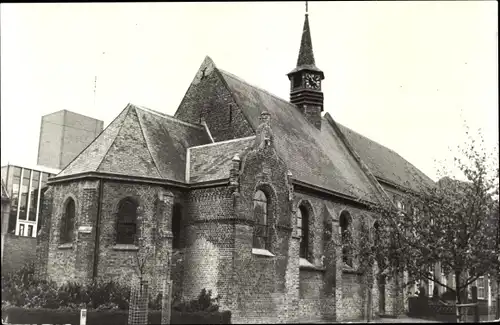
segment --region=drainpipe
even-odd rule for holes
[[[95,239],[94,256],[93,271],[92,278],[94,281],[97,277],[98,265],[99,250],[100,236],[100,228],[101,210],[102,206],[103,186],[103,180],[99,180],[98,200],[98,204],[96,220],[95,231]]]

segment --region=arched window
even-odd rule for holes
[[[178,249],[182,248],[181,245],[181,238],[182,216],[182,205],[177,203],[173,205],[172,220],[172,235],[173,233],[172,245],[173,249]]]
[[[268,200],[266,195],[262,190],[257,190],[254,196],[254,218],[255,222],[254,227],[253,246],[254,248],[267,249],[269,248],[268,231]]]
[[[117,231],[116,244],[136,244],[137,220],[137,210],[138,206],[133,200],[129,198],[124,198],[119,204],[117,220]]]
[[[70,243],[73,241],[74,235],[75,210],[75,203],[73,199],[69,198],[66,203],[63,215],[61,219],[60,230],[60,243]]]
[[[297,227],[299,232],[300,240],[300,248],[299,255],[301,258],[308,259],[309,255],[309,214],[307,209],[305,206],[301,205],[297,211]]]
[[[342,243],[342,254],[343,262],[349,266],[353,266],[352,249],[352,245],[351,222],[351,217],[348,211],[343,211],[340,216],[341,237]]]

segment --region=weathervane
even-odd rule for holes
[[[305,1],[306,15],[308,14],[308,1]]]

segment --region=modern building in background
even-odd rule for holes
[[[40,205],[42,201],[44,193],[47,187],[48,178],[57,174],[60,170],[38,166],[30,168],[10,164],[1,167],[1,176],[2,180],[5,185],[5,189],[10,200],[10,209],[7,233],[9,233],[21,236],[35,237],[41,224],[40,213],[41,209]]]
[[[63,110],[42,116],[40,134],[37,162],[38,165],[51,168],[62,169],[68,164],[84,149],[96,138],[103,129],[103,121],[79,114],[66,110]]]

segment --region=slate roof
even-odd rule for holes
[[[241,157],[245,155],[252,147],[255,141],[255,136],[237,139],[189,148],[190,163],[189,167],[190,173],[189,182],[193,183],[209,181],[227,178],[230,176],[230,171],[233,157],[237,154]]]
[[[185,182],[186,151],[188,147],[210,143],[211,141],[204,127],[184,122],[164,114],[136,105],[128,104],[124,110],[101,132],[91,144],[86,148],[64,169],[53,178],[89,172],[101,172],[131,176],[152,178],[182,182]]]
[[[339,193],[370,201],[376,201],[377,191],[366,175],[360,168],[356,160],[350,154],[348,150],[338,138],[332,126],[323,118],[323,124],[320,131],[307,121],[300,111],[291,103],[273,95],[266,91],[250,84],[224,70],[218,69],[238,105],[255,131],[259,123],[260,114],[265,108],[271,115],[271,128],[274,134],[275,148],[288,165],[295,179]]]
[[[356,152],[374,175],[376,177],[391,183],[409,188],[415,190],[419,190],[422,185],[430,186],[434,186],[434,181],[427,176],[417,168],[394,151],[344,126],[337,123],[342,132]]]
[[[8,200],[10,199],[3,180],[2,178],[1,183],[1,200],[4,201]]]
[[[349,146],[355,151],[374,176],[394,184],[416,190],[422,185],[434,185],[433,181],[409,162],[395,152],[363,136],[336,122],[339,128],[337,132],[325,117],[322,118],[322,127],[320,131],[311,125],[293,104],[266,91],[250,84],[226,71],[217,68],[237,103],[254,129],[258,126],[260,114],[264,108],[271,113],[271,127],[276,136],[276,147],[281,155],[289,165],[294,177],[299,180],[345,194],[372,201],[377,192],[345,145],[340,139],[338,132],[345,136]]]

